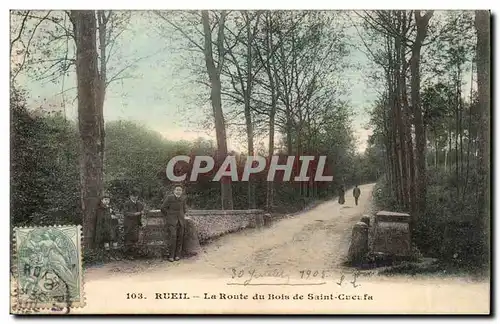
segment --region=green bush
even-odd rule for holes
[[[13,225],[20,226],[29,225],[70,224],[81,223],[79,188],[78,151],[78,144],[75,125],[65,120],[62,116],[57,114],[53,115],[41,116],[27,110],[22,92],[13,89],[11,96],[11,219]]]
[[[426,200],[426,213],[420,216],[416,224],[414,236],[414,241],[423,255],[437,258],[444,261],[467,267],[474,266],[486,259],[482,245],[484,241],[476,220],[477,210],[476,185],[477,174],[474,169],[470,170],[466,188],[465,181],[457,178],[454,172],[448,172],[441,168],[433,168],[428,171],[428,182]],[[397,210],[397,204],[384,176],[376,184],[373,194],[374,202],[378,209]]]

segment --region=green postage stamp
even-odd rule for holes
[[[64,308],[84,306],[81,245],[81,226],[68,226],[14,228],[16,260],[15,270],[17,297],[16,303],[20,307],[43,309],[44,308]]]

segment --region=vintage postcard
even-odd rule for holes
[[[489,10],[260,10],[11,10],[10,50],[11,178],[10,248],[11,314],[400,314],[490,314],[491,214],[490,164],[491,122],[491,19]]]

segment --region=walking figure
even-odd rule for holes
[[[339,204],[344,204],[345,202],[345,190],[343,185],[341,184],[339,188],[339,198],[338,200]]]
[[[185,215],[187,211],[186,199],[183,195],[183,190],[181,186],[176,186],[173,195],[168,195],[161,206],[161,211],[164,217],[169,237],[168,243],[169,255],[168,261],[172,262],[180,260],[182,252],[182,245],[184,237],[185,227]]]
[[[359,187],[358,189],[358,185],[355,185],[355,188],[353,190],[353,195],[355,199],[355,204],[358,205],[358,201],[360,194],[361,193]]]

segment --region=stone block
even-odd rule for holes
[[[410,216],[409,214],[383,211],[376,214],[375,221],[375,227],[373,243],[373,252],[378,252],[398,257],[406,258],[411,257],[411,238],[409,226]]]
[[[357,222],[353,227],[350,246],[348,253],[348,259],[350,263],[354,265],[362,263],[365,256],[369,252],[368,245],[368,228],[369,228],[367,224],[363,222]]]
[[[375,223],[380,222],[396,222],[409,223],[410,221],[410,215],[406,213],[393,212],[387,211],[379,211],[375,216]]]
[[[199,240],[198,233],[195,222],[190,218],[186,216],[186,224],[184,237],[183,244],[183,254],[186,256],[192,256],[196,255],[200,252],[201,248]]]
[[[263,215],[264,226],[270,226],[272,222],[272,218],[271,214],[267,213]]]
[[[370,216],[368,215],[363,215],[360,220],[362,222],[368,225],[369,227],[370,225]]]

